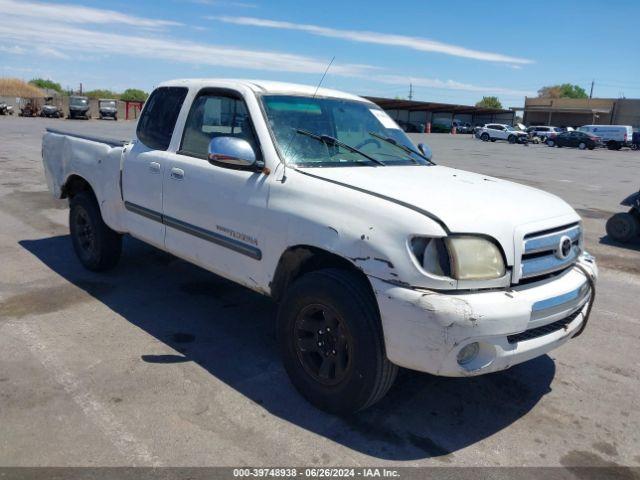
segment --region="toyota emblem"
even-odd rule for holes
[[[572,240],[567,236],[562,236],[559,241],[558,246],[555,253],[559,259],[566,259],[570,255],[572,247]]]

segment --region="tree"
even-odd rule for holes
[[[129,88],[127,89],[120,95],[120,99],[126,101],[141,101],[143,102],[147,100],[148,94],[142,90]]]
[[[538,98],[588,98],[586,91],[578,85],[566,83],[563,84],[543,87],[538,90]]]
[[[89,91],[85,92],[84,95],[90,98],[97,99],[103,98],[106,99],[117,99],[120,95],[108,89],[96,89]]]
[[[27,82],[30,84],[39,88],[44,89],[49,89],[54,90],[60,93],[64,92],[63,91],[62,86],[58,83],[48,79],[35,78]]]
[[[495,96],[483,96],[482,100],[476,103],[476,106],[479,107],[488,108],[501,109],[503,108],[501,103],[497,97]]]

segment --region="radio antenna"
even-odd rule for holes
[[[284,152],[284,163],[283,178],[282,180],[283,184],[286,179],[287,156],[292,143],[295,137],[297,128],[296,130],[295,128]],[[334,55],[331,60],[327,66],[313,94],[312,99],[316,98],[318,91],[322,84],[327,74],[335,59]],[[308,108],[302,113],[306,113]]]

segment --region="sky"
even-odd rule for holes
[[[616,97],[640,98],[640,33],[636,20],[640,18],[640,0],[560,0],[538,4],[498,0],[493,2],[426,0],[415,1],[305,0],[68,0],[62,1],[0,0],[0,75],[28,80],[35,77],[49,78],[75,90],[81,81],[85,90],[103,88],[119,91],[134,87],[148,91],[162,81],[177,78],[215,77],[265,79],[317,85],[329,66],[322,85],[362,95],[407,98],[412,83],[413,99],[450,103],[473,104],[486,95],[496,95],[505,107],[522,107],[525,96],[535,96],[539,87],[561,83],[575,83],[588,90],[594,80],[594,97]]]

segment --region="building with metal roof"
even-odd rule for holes
[[[511,110],[480,107],[457,104],[448,104],[444,103],[375,97],[365,97],[369,100],[377,104],[404,128],[408,125],[425,128],[429,123],[433,132],[442,131],[450,132],[454,121],[460,124],[481,125],[488,123],[501,123],[513,125],[515,112]]]

